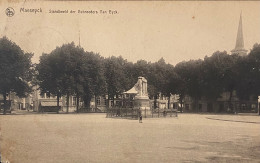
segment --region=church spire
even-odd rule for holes
[[[241,11],[240,17],[238,29],[237,34],[235,49],[234,49],[230,52],[233,54],[238,54],[242,56],[245,56],[247,54],[247,50],[244,49],[244,41],[243,36],[242,21],[242,13]]]

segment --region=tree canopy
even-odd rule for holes
[[[59,104],[58,99],[63,95],[67,95],[67,105],[68,103],[68,99],[70,95],[75,95],[77,98],[77,110],[80,96],[88,107],[91,99],[95,94],[96,96],[105,94],[106,90],[106,86],[103,69],[101,57],[99,55],[92,52],[88,52],[84,51],[85,50],[78,46],[76,46],[73,42],[69,44],[65,44],[60,47],[58,47],[49,54],[43,54],[40,59],[40,63],[37,65],[39,85],[42,93],[47,93],[57,95],[57,105]]]
[[[0,92],[3,96],[5,105],[4,109],[4,113],[5,113],[6,107],[6,97],[10,92],[14,92],[17,96],[21,97],[25,97],[26,96],[31,92],[31,88],[29,84],[32,78],[33,66],[31,60],[33,54],[24,52],[20,47],[6,37],[4,37],[0,39]]]

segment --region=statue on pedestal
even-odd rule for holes
[[[133,88],[126,92],[124,93],[129,94],[135,94],[134,101],[134,107],[139,108],[141,113],[141,115],[149,115],[151,114],[150,105],[150,101],[148,96],[147,87],[147,80],[143,77],[138,77],[138,81],[137,82],[134,86]]]

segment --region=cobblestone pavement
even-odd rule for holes
[[[62,163],[66,162],[81,163],[94,162],[117,163],[127,162],[131,163],[140,162],[140,163],[177,162],[260,162],[260,121],[260,116],[248,115],[221,115],[199,114],[181,114],[177,117],[155,118],[143,119],[143,123],[139,123],[135,120],[115,118],[105,118],[105,114],[21,114],[0,116],[0,149],[3,162],[7,160],[11,163]]]

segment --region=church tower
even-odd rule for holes
[[[230,52],[233,54],[240,54],[238,55],[243,56],[247,55],[247,51],[248,50],[244,49],[244,41],[243,36],[242,21],[242,14],[240,14],[240,17],[238,29],[236,41],[235,49],[234,49]]]

